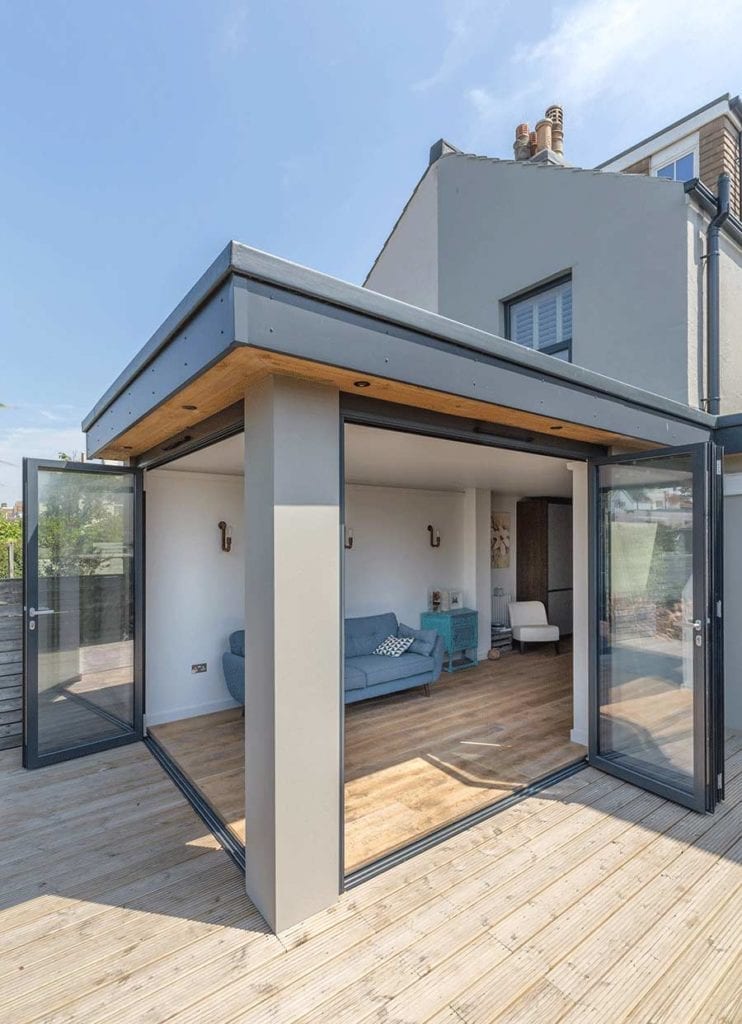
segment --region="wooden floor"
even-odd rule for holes
[[[699,816],[589,768],[345,894],[333,908],[278,936],[271,935],[243,892],[243,879],[144,747],[139,744],[30,773],[21,770],[17,751],[0,752],[0,895],[0,1018],[4,1024],[160,1024],[233,1024],[488,1024],[738,1024],[742,1017],[742,900],[740,896],[742,841],[742,742],[730,743],[728,798],[714,816]]]
[[[585,749],[569,741],[572,718],[572,657],[567,645],[563,653],[555,657],[552,646],[482,664],[478,668],[444,676],[432,687],[429,699],[420,689],[345,707],[345,868],[349,872],[452,821],[489,804],[540,777],[584,756]],[[150,729],[244,843],[245,839],[244,802],[244,722],[237,712],[231,710]]]

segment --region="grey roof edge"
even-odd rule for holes
[[[626,156],[636,149],[651,142],[695,117],[703,113],[720,102],[725,101],[734,109],[738,116],[742,119],[742,107],[739,96],[733,97],[728,92],[721,95],[672,123],[642,139],[627,148],[595,166],[599,170],[611,163]]]
[[[548,379],[562,380],[679,419],[713,428],[715,417],[679,402],[613,379],[598,373],[528,349],[479,329],[434,313],[232,241],[228,245],[94,407],[82,423],[85,432],[168,342],[179,326],[189,318],[230,272],[326,303],[391,323],[479,354],[492,356]]]
[[[105,410],[136,376],[158,353],[168,342],[170,338],[222,282],[229,274],[231,270],[232,243],[230,242],[220,253],[208,268],[114,381],[82,421],[82,430],[86,432]]]

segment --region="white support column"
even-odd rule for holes
[[[573,742],[587,745],[589,732],[589,579],[588,559],[589,545],[588,536],[589,524],[587,463],[575,462],[566,464],[572,474],[573,522],[573,726],[570,737]]]
[[[491,596],[490,539],[491,495],[490,490],[467,488],[464,497],[465,522],[464,539],[464,576],[466,592],[465,598],[478,612],[478,646],[477,657],[481,660],[486,659],[491,643],[492,600]]]
[[[274,931],[282,930],[331,905],[338,897],[340,869],[340,687],[340,437],[338,391],[280,377],[269,377],[248,388],[245,396],[246,656],[245,740],[246,746],[246,886],[248,894]]]

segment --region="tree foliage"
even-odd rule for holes
[[[43,576],[89,576],[105,571],[113,558],[122,556],[122,540],[126,535],[124,516],[129,488],[128,481],[114,477],[62,472],[40,477],[38,544],[39,548],[39,573]]]
[[[18,521],[8,521],[0,518],[0,580],[10,577],[9,566],[9,550],[8,543],[12,542],[14,546],[14,576],[19,579],[22,575],[23,569],[22,523]]]

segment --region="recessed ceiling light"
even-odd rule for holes
[[[186,411],[195,411],[197,410],[197,406],[188,404],[182,406],[182,409]]]
[[[358,380],[353,382],[353,386],[357,388],[366,388],[370,386],[370,382],[367,380]]]

